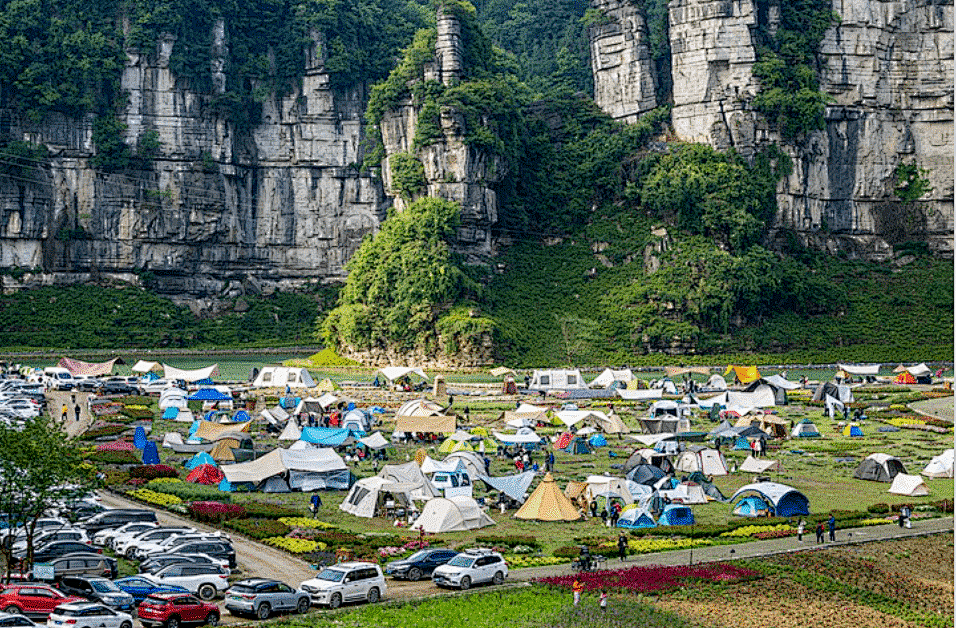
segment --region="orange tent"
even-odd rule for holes
[[[915,377],[907,371],[905,371],[898,374],[894,380],[894,383],[899,384],[917,384]]]
[[[747,384],[762,378],[756,366],[737,366],[729,365],[724,374],[725,376],[733,372],[741,384]]]

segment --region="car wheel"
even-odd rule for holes
[[[373,604],[379,601],[380,597],[380,592],[378,588],[373,587],[368,593],[367,598],[368,603]]]
[[[470,588],[471,584],[471,578],[467,576],[465,576],[461,579],[460,584],[460,589],[462,590],[466,590]]]
[[[128,621],[125,621],[121,623],[120,628],[133,628],[133,627],[132,623]]]
[[[492,582],[496,585],[499,585],[503,583],[504,579],[504,576],[502,572],[499,571],[494,574]]]
[[[270,604],[263,602],[256,609],[256,617],[261,620],[268,619],[271,614],[271,608]]]
[[[179,618],[175,616],[167,618],[166,624],[166,628],[179,628],[180,622]]]
[[[299,599],[296,608],[297,614],[303,614],[307,613],[310,609],[311,605],[311,599],[303,597]]]
[[[202,584],[198,589],[197,593],[199,598],[204,601],[208,601],[214,599],[216,595],[216,589],[214,585],[208,584]]]
[[[413,568],[409,570],[407,576],[408,580],[413,581],[417,581],[421,579],[423,575],[421,569],[417,568]]]
[[[340,607],[342,603],[342,597],[340,593],[336,593],[331,596],[329,602],[329,606],[332,610]]]
[[[18,607],[14,605],[11,605],[3,608],[3,612],[11,614],[22,614],[22,610]]]
[[[210,612],[207,616],[205,621],[206,625],[215,627],[218,626],[220,619],[220,615],[215,612]]]

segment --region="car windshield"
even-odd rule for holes
[[[345,574],[345,572],[339,570],[331,569],[325,569],[317,575],[317,579],[329,581],[334,582],[341,582]]]
[[[404,560],[409,561],[418,561],[427,558],[430,553],[428,550],[419,550]]]
[[[474,562],[474,558],[462,555],[459,555],[452,559],[448,564],[448,565],[456,567],[464,567],[466,568],[471,567]]]
[[[96,580],[91,582],[92,587],[98,592],[104,593],[109,592],[120,592],[121,590],[116,584],[110,581],[106,580]]]

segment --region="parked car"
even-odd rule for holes
[[[16,613],[34,617],[46,617],[57,607],[65,603],[86,601],[79,597],[67,595],[51,586],[43,583],[28,583],[12,583],[4,586],[0,594],[0,609],[6,613]]]
[[[314,578],[301,583],[301,589],[310,594],[313,603],[327,605],[331,608],[338,608],[344,602],[361,601],[376,602],[383,598],[387,591],[386,581],[379,567],[369,562],[348,562],[332,565],[325,568]]]
[[[103,384],[99,379],[91,378],[77,380],[73,388],[76,392],[90,392],[88,393],[96,392],[98,388]]]
[[[96,390],[96,394],[109,396],[114,395],[139,395],[139,388],[124,382],[107,381],[102,383]]]
[[[146,521],[156,523],[156,515],[155,511],[142,509],[114,509],[99,513],[82,522],[81,526],[86,530],[88,534],[94,535],[101,530],[111,528],[116,528],[130,522],[139,522]]]
[[[161,542],[173,536],[189,532],[195,532],[194,528],[178,527],[158,527],[151,530],[146,530],[135,536],[120,540],[116,540],[113,548],[116,553],[131,558],[145,548],[149,548],[152,551],[159,549]]]
[[[101,604],[88,602],[63,604],[54,610],[50,615],[47,621],[47,628],[133,628],[133,619],[130,614],[113,610]]]
[[[34,539],[34,547],[39,548],[54,541],[73,541],[84,544],[89,543],[89,538],[84,530],[66,528],[64,529],[52,529],[39,534],[35,534]],[[25,552],[27,548],[27,540],[24,538],[13,542],[12,549],[15,554]]]
[[[70,553],[90,553],[95,554],[101,551],[90,545],[76,541],[65,540],[61,541],[52,541],[45,544],[43,546],[34,548],[33,555],[33,561],[43,563]],[[15,552],[14,555],[18,560],[22,560],[26,558],[27,551],[25,549],[19,552]]]
[[[225,593],[225,607],[232,615],[253,615],[259,619],[265,620],[275,612],[292,611],[302,614],[307,613],[311,606],[311,595],[303,590],[297,590],[278,580],[259,578],[251,578],[234,583]]]
[[[459,554],[444,565],[437,567],[433,574],[433,580],[438,586],[447,587],[456,587],[464,590],[469,588],[473,584],[484,582],[491,582],[495,584],[501,584],[508,575],[508,569],[503,557],[497,552],[487,549],[472,549]]]
[[[230,543],[223,540],[216,540],[212,538],[198,540],[189,540],[170,546],[166,549],[166,553],[173,554],[201,554],[225,561],[230,569],[234,569],[237,565],[235,548]]]
[[[398,579],[406,579],[412,581],[417,581],[424,577],[430,577],[436,568],[446,563],[456,556],[459,552],[443,548],[426,548],[418,551],[406,558],[391,562],[386,566],[384,573]]]
[[[55,530],[68,527],[70,525],[68,521],[62,518],[54,517],[44,517],[38,519],[35,524],[34,533],[35,536],[48,531]],[[26,535],[26,529],[20,526],[5,529],[2,537],[4,543],[15,543],[16,541],[25,539]],[[11,537],[10,541],[6,540]]]
[[[182,586],[205,601],[215,598],[218,592],[225,591],[228,587],[227,579],[229,574],[226,570],[216,565],[188,564],[174,564],[166,567],[154,574],[138,574],[141,576],[157,584]]]
[[[161,625],[167,628],[178,628],[182,624],[205,624],[216,626],[220,619],[219,608],[214,604],[204,602],[187,593],[159,593],[148,596],[139,606],[139,621],[145,626],[156,626]]]
[[[159,585],[140,576],[129,576],[113,581],[119,588],[133,597],[135,603],[139,604],[147,597],[155,593],[188,593],[188,590],[183,587],[172,585]]]
[[[116,528],[109,528],[101,530],[92,536],[92,540],[94,544],[112,548],[112,544],[114,540],[125,535],[133,536],[143,531],[158,527],[158,524],[151,522],[131,522]]]
[[[208,545],[209,551],[199,552],[208,554],[212,552],[228,557],[232,550],[228,536],[220,532],[214,533],[206,533],[195,531],[181,532],[162,538],[149,541],[144,539],[137,542],[131,556],[141,560],[147,556],[158,553],[196,553],[196,550],[182,552],[178,548],[186,544],[201,543]]]
[[[6,613],[0,612],[0,628],[32,628],[37,625],[24,615],[13,613]]]
[[[51,561],[54,571],[54,581],[69,575],[81,575],[100,576],[114,579],[118,574],[117,559],[103,555],[82,552],[67,554]]]
[[[148,557],[140,563],[140,571],[147,573],[155,573],[167,566],[173,564],[211,564],[226,568],[228,571],[228,560],[219,558],[216,558],[201,554],[155,554]]]
[[[58,586],[63,593],[82,597],[93,602],[98,602],[116,610],[132,613],[135,607],[133,596],[123,590],[110,580],[102,577],[92,576],[67,576],[60,579]]]

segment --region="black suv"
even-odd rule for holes
[[[204,554],[214,558],[228,560],[228,564],[231,570],[236,568],[236,552],[230,543],[224,541],[202,540],[186,540],[184,542],[168,548],[164,553],[169,554]]]
[[[64,576],[60,581],[58,587],[63,593],[84,597],[91,601],[101,603],[115,610],[132,613],[135,603],[133,596],[125,592],[110,580],[100,577],[78,576]]]
[[[34,549],[33,556],[34,563],[44,563],[71,553],[88,553],[95,554],[99,553],[95,548],[89,545],[75,541],[65,540],[61,541],[52,541]],[[28,552],[24,551],[16,554],[16,557],[19,561],[25,559]]]
[[[100,530],[118,527],[131,522],[138,521],[156,522],[156,514],[153,510],[133,509],[113,509],[96,514],[80,524],[87,532],[90,537]]]
[[[96,389],[97,394],[102,395],[139,395],[139,390],[138,388],[124,382],[111,381],[107,381]]]
[[[441,548],[430,548],[420,550],[406,558],[389,563],[384,569],[384,573],[398,579],[407,579],[411,581],[417,581],[424,577],[430,577],[437,567],[445,564],[457,555],[457,551]]]

